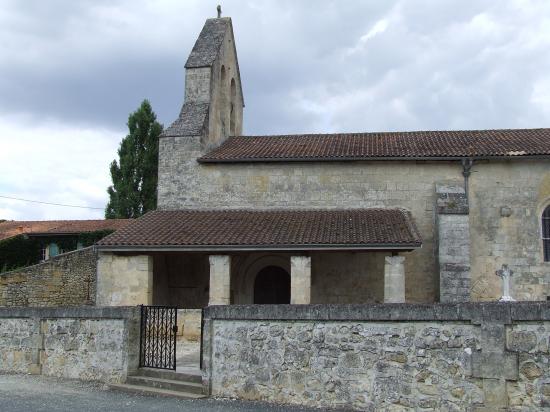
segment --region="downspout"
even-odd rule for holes
[[[464,177],[464,188],[467,201],[468,199],[469,201],[469,178],[471,173],[471,169],[473,165],[474,162],[472,158],[463,158],[461,161],[463,169],[462,173]]]

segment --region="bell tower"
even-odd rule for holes
[[[218,18],[207,19],[203,28],[189,56],[185,66],[186,70],[185,104],[195,104],[208,105],[208,118],[206,122],[202,142],[203,149],[208,150],[219,145],[230,135],[242,135],[243,111],[244,103],[232,22],[229,17],[221,17],[221,9],[218,9]]]
[[[179,116],[161,135],[159,141],[158,190],[157,203],[158,209],[176,209],[195,204],[196,200],[193,195],[200,180],[200,165],[196,162],[198,158],[219,145],[229,136],[238,136],[242,134],[244,102],[232,23],[230,18],[221,16],[221,8],[218,7],[218,18],[207,19],[185,65],[185,98]]]

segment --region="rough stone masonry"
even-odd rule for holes
[[[321,407],[340,407],[363,411],[396,410],[497,411],[503,410],[522,411],[550,410],[550,304],[544,303],[464,303],[441,305],[412,305],[408,304],[378,305],[231,306],[210,307],[205,310],[204,349],[205,380],[210,382],[210,391],[213,396],[279,402]]]
[[[94,304],[96,297],[96,278],[97,256],[92,247],[82,249],[59,255],[43,263],[0,274],[0,306],[20,306],[43,307],[77,305],[89,305]]]
[[[112,307],[108,308],[84,307],[69,307],[65,308],[0,308],[0,373],[25,373],[77,379],[89,381],[124,382],[127,375],[137,369],[139,358],[139,308]]]

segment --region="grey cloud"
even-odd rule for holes
[[[302,0],[271,0],[259,1],[228,0],[223,2],[224,15],[232,16],[246,103],[244,125],[246,134],[271,134],[316,132],[539,127],[550,127],[550,3],[541,1],[445,0],[386,1]],[[215,16],[217,1],[192,0],[167,2],[123,0],[112,1],[32,0],[5,2],[0,10],[0,130],[4,118],[23,119],[18,125],[10,124],[8,130],[19,130],[31,149],[33,144],[25,130],[34,125],[47,124],[48,134],[32,138],[57,140],[56,123],[75,129],[101,130],[111,153],[93,152],[93,142],[82,142],[102,166],[116,156],[116,146],[125,133],[127,116],[145,97],[150,99],[160,121],[167,125],[175,119],[183,101],[184,63],[206,18]],[[42,199],[50,194],[39,187],[41,171],[30,168],[28,174],[19,176],[16,182],[0,178],[0,193],[37,193]],[[61,183],[68,177],[52,172],[47,176],[57,197],[72,188]],[[98,205],[99,197],[80,194],[71,202]],[[81,160],[60,155],[51,162],[78,164]],[[108,167],[98,166],[98,181],[108,181]],[[19,156],[30,160],[41,155],[30,149]],[[0,136],[0,146],[11,144],[8,136]],[[18,215],[26,215],[34,208],[20,207]],[[94,193],[104,193],[105,188],[99,186]],[[51,209],[40,216],[52,217]]]
[[[530,106],[529,100],[534,80],[548,69],[548,58],[534,50],[530,54],[518,40],[514,30],[522,30],[514,2],[496,4],[491,1],[373,1],[351,2],[335,1],[299,2],[286,0],[259,2],[227,1],[223,12],[233,17],[246,102],[245,131],[249,133],[315,131],[327,125],[327,114],[332,120],[331,129],[353,130],[437,128],[521,127],[526,122],[547,122],[540,111]],[[41,40],[59,61],[48,64],[46,70],[40,60],[49,58],[36,51],[36,62],[23,58],[10,64],[0,64],[0,111],[7,113],[23,112],[73,123],[123,129],[128,113],[136,108],[142,98],[150,98],[161,122],[168,124],[176,117],[183,99],[183,64],[205,18],[214,15],[214,2],[197,2],[181,7],[181,25],[163,26],[163,43],[138,44],[141,38],[130,31],[121,38],[108,38],[109,30],[99,26],[111,21],[96,10],[102,7],[116,14],[130,3],[55,1],[57,2],[13,2],[9,28],[13,41]],[[106,38],[97,42],[103,49],[83,53],[77,41],[67,41],[75,24],[82,24]],[[473,18],[488,15],[502,32],[482,38],[472,25]],[[355,106],[344,104],[345,113],[330,105],[330,97],[362,94]],[[381,19],[387,19],[387,29],[362,44],[360,39]],[[302,109],[296,95],[327,110],[318,114]],[[127,19],[148,19],[139,13],[147,4],[136,2]],[[156,21],[142,30],[155,30]],[[56,49],[56,44],[71,46],[65,50]],[[541,8],[540,3],[531,3],[532,8]],[[126,19],[112,20],[123,25]],[[128,30],[137,28],[129,23]],[[356,47],[355,53],[345,53]]]

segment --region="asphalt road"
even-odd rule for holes
[[[254,402],[247,402],[209,399],[187,400],[129,394],[108,390],[104,384],[87,383],[71,380],[64,380],[41,376],[17,375],[0,375],[0,411],[5,412],[63,411],[80,412],[103,411],[127,411],[138,412],[161,411],[191,411],[196,412],[233,411],[258,412],[262,411],[273,412],[291,412],[320,411],[317,409],[283,406]]]

